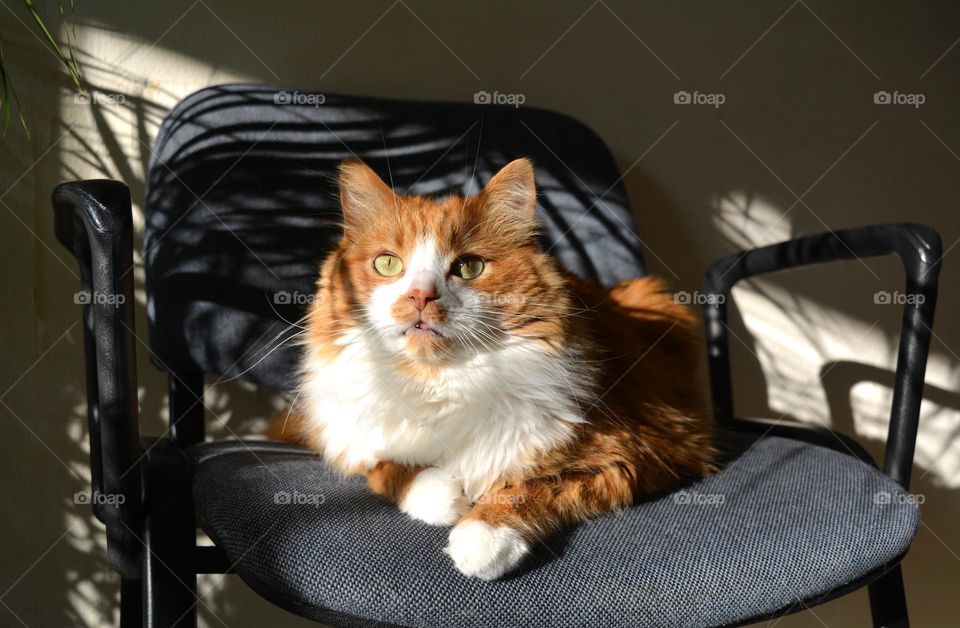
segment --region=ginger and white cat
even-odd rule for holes
[[[405,513],[428,524],[452,526],[446,551],[462,574],[490,580],[501,576],[519,564],[535,544],[556,529],[664,492],[713,470],[710,426],[696,373],[698,345],[692,332],[694,318],[651,277],[626,281],[608,292],[561,270],[555,259],[537,249],[534,171],[529,161],[520,158],[504,167],[477,196],[436,199],[396,194],[369,167],[354,161],[341,166],[340,197],[344,222],[343,239],[322,264],[317,296],[307,317],[306,347],[296,419],[278,429],[319,451],[341,472],[366,474],[372,491],[396,502]]]

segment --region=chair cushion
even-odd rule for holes
[[[353,625],[348,616],[404,626],[674,626],[735,624],[823,596],[899,559],[907,550],[919,524],[919,510],[902,488],[874,468],[844,453],[793,440],[767,436],[745,449],[719,473],[676,493],[579,525],[540,544],[518,572],[493,583],[463,577],[443,552],[449,530],[412,521],[392,505],[368,493],[363,477],[341,478],[316,456],[293,448],[257,451],[206,444],[196,464],[193,493],[204,530],[221,546],[242,578],[263,596],[295,613],[337,625]]]
[[[570,270],[608,286],[644,273],[640,243],[619,170],[606,146],[594,132],[570,117],[536,108],[391,100],[302,92],[263,85],[234,85],[208,87],[184,99],[169,113],[159,130],[151,159],[145,207],[145,262],[152,357],[161,367],[179,373],[225,374],[279,389],[294,389],[299,344],[279,342],[292,336],[314,290],[318,264],[341,236],[336,170],[345,158],[362,158],[402,192],[432,195],[475,194],[498,169],[514,158],[528,156],[534,161],[539,192],[537,214],[543,226],[540,244]]]

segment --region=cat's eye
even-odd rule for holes
[[[380,254],[374,260],[374,269],[380,274],[387,277],[397,276],[403,269],[403,263],[398,256],[390,254]]]
[[[450,273],[466,280],[470,280],[479,276],[483,271],[485,267],[485,263],[481,258],[474,256],[468,256],[459,259],[454,263]]]

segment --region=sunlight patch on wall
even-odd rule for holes
[[[898,337],[890,338],[883,327],[843,313],[831,304],[798,295],[763,277],[738,283],[732,295],[748,333],[744,338],[731,329],[730,347],[735,351],[746,350],[759,364],[766,380],[766,401],[773,418],[794,419],[846,431],[870,440],[885,441],[889,422],[892,392],[889,385],[868,381],[847,381],[852,376],[892,378],[898,350]],[[955,360],[941,352],[934,341],[928,361],[926,376],[927,385],[938,388],[940,397],[951,397],[952,404],[923,400],[915,464],[947,487],[960,487],[960,411]],[[743,191],[733,191],[715,200],[714,227],[733,248],[749,248],[784,241],[796,235],[788,214],[760,198]],[[822,275],[810,281],[823,281]]]
[[[764,199],[746,191],[736,190],[714,199],[712,204],[715,211],[712,217],[713,224],[722,236],[737,248],[747,248],[765,245],[789,239],[792,235],[792,225],[788,214],[784,217],[784,211]]]
[[[135,232],[142,235],[144,222],[142,202],[145,191],[149,157],[159,126],[170,108],[187,95],[210,84],[253,80],[255,76],[223,71],[203,61],[164,48],[151,41],[136,41],[124,32],[86,25],[79,29],[76,52],[87,91],[79,94],[66,82],[60,92],[57,115],[61,123],[59,132],[64,134],[57,147],[62,179],[109,178],[123,180],[131,189]],[[73,530],[65,540],[84,569],[67,572],[69,613],[82,625],[117,625],[116,575],[105,561],[106,541],[103,526],[93,516],[89,504],[70,501],[63,506],[64,524]],[[159,433],[164,430],[167,411],[165,379],[153,368],[144,368],[146,348],[138,343],[141,386],[138,391],[141,403],[141,424],[143,433]],[[78,401],[65,427],[75,450],[68,464],[77,476],[76,489],[89,492],[89,446],[85,403],[77,390]],[[141,306],[145,301],[141,245],[134,246],[136,297]],[[231,413],[225,413],[229,396],[220,392],[207,398],[227,422]],[[216,609],[224,579],[222,575],[203,602]],[[222,625],[220,621],[209,621],[207,608],[201,614],[200,625]],[[137,326],[137,334],[147,343],[146,326]],[[235,431],[245,436],[245,431],[235,425]],[[218,434],[227,430],[214,428]]]
[[[921,405],[919,434],[915,456],[915,464],[950,488],[960,487],[960,441],[955,437],[960,431],[960,414],[955,410],[926,398]],[[887,417],[891,407],[893,391],[891,387],[874,382],[860,382],[853,387],[850,394],[851,406],[858,432],[869,438],[885,440],[888,426]]]

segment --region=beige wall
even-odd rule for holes
[[[108,94],[97,106],[80,103],[52,57],[25,28],[25,12],[0,8],[5,55],[31,128],[31,140],[13,127],[0,148],[0,254],[3,264],[0,382],[3,506],[1,556],[2,624],[53,625],[97,625],[111,618],[116,583],[105,563],[101,530],[72,495],[88,486],[79,335],[73,263],[54,241],[48,197],[55,182],[74,177],[116,177],[130,184],[139,213],[146,160],[159,120],[174,102],[202,86],[236,80],[270,82],[343,93],[467,101],[479,90],[525,94],[526,104],[559,110],[585,121],[607,141],[622,168],[652,268],[682,290],[695,290],[709,261],[726,252],[795,235],[876,222],[915,221],[936,226],[945,241],[941,294],[912,488],[925,497],[923,526],[904,567],[915,625],[948,625],[960,608],[955,593],[960,579],[960,402],[957,274],[960,262],[960,215],[960,128],[954,114],[960,104],[960,19],[951,1],[914,8],[909,3],[784,1],[762,3],[554,2],[429,3],[423,2],[312,3],[203,0],[160,3],[105,1],[81,4],[77,17],[77,50],[87,85]],[[873,303],[876,291],[900,289],[903,275],[893,260],[867,260],[746,284],[735,294],[742,314],[735,345],[740,413],[826,423],[857,437],[880,456],[891,390],[880,384],[850,384],[829,365],[843,359],[861,364],[851,374],[893,369],[899,310]],[[201,614],[206,625],[295,625],[299,621],[261,601],[231,576],[203,578]],[[213,390],[208,403],[236,433],[257,432],[274,401],[260,393],[236,387]],[[781,625],[863,625],[869,620],[864,592],[782,621]],[[164,382],[140,354],[145,434],[162,430]],[[921,107],[873,104],[875,91],[924,94]],[[721,107],[674,104],[678,90],[724,95]]]

